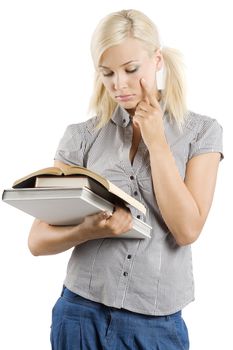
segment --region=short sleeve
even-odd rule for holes
[[[83,131],[79,124],[72,124],[67,127],[63,136],[59,143],[54,159],[70,165],[76,165],[83,166],[83,161],[85,142],[85,136]]]
[[[224,157],[223,152],[223,130],[221,125],[214,119],[209,118],[203,121],[198,129],[195,139],[192,141],[190,145],[189,158],[190,159],[195,156],[206,153],[219,152],[221,155],[221,161]]]

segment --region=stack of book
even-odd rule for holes
[[[11,189],[7,189],[3,191],[2,198],[4,202],[33,216],[52,225],[73,225],[80,224],[83,220],[85,216],[95,214],[101,211],[108,211],[113,212],[116,205],[126,207],[130,205],[145,214],[146,212],[145,206],[105,178],[87,168],[76,166],[72,166],[64,168],[52,167],[41,169],[15,181]],[[148,224],[133,216],[133,228],[128,232],[122,234],[117,238],[135,238],[139,239],[146,238],[150,238],[151,228]]]

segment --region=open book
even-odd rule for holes
[[[80,166],[71,166],[63,168],[53,167],[44,168],[34,172],[19,179],[14,182],[13,188],[23,188],[46,187],[78,187],[73,185],[75,180],[78,185],[78,176],[87,177],[89,181],[89,185],[87,187],[102,197],[114,203],[124,203],[125,205],[129,204],[134,207],[140,211],[144,214],[146,214],[146,209],[144,205],[112,183],[106,178],[91,170]],[[45,180],[47,181],[47,186],[40,184],[45,184]],[[69,179],[69,181],[65,181],[64,182],[65,178]],[[42,177],[47,177],[43,181]],[[64,183],[61,186],[61,180]],[[47,179],[51,176],[51,180]],[[53,177],[58,177],[57,179]],[[76,177],[76,180],[73,178]],[[72,183],[72,185],[68,185]]]
[[[112,214],[116,205],[123,206],[131,205],[145,214],[146,212],[144,205],[116,186],[107,179],[88,169],[81,167],[72,166],[62,169],[55,167],[44,168],[30,174],[14,182],[13,188],[4,190],[2,200],[6,203],[52,225],[75,225],[81,223],[85,216],[95,214],[101,211],[110,211]],[[119,238],[150,238],[151,227],[142,220],[133,216],[133,228],[129,231],[119,236]]]

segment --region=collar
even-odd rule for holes
[[[119,126],[123,127],[127,127],[131,122],[131,119],[129,114],[124,108],[119,105],[117,105],[112,115],[111,120],[116,124]]]
[[[123,127],[127,127],[131,122],[131,118],[129,114],[123,107],[118,104],[115,109],[112,115],[111,120],[117,125]],[[163,110],[164,105],[163,101],[160,101],[160,105]],[[164,113],[164,118],[165,120],[165,116],[166,118],[167,113]]]

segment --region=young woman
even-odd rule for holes
[[[88,217],[78,226],[56,227],[37,220],[33,224],[29,238],[29,247],[33,255],[55,254],[74,247],[67,271],[61,296],[54,306],[51,336],[52,349],[87,350],[103,349],[162,350],[189,349],[188,332],[181,314],[182,309],[194,299],[191,250],[190,246],[200,235],[212,203],[219,163],[222,158],[222,129],[216,120],[187,110],[185,99],[185,89],[180,56],[175,49],[161,47],[156,27],[150,19],[141,12],[133,10],[125,10],[107,15],[99,24],[94,32],[91,47],[96,73],[94,92],[91,105],[97,115],[85,122],[68,126],[56,152],[55,166],[64,167],[71,165],[80,165],[91,169],[101,174],[143,203],[147,209],[146,217],[132,207],[130,212],[118,206],[112,216],[104,212]],[[132,225],[132,214],[152,226],[151,240],[121,239],[121,234],[128,231]],[[161,68],[167,73],[163,90],[159,88],[156,77]]]

